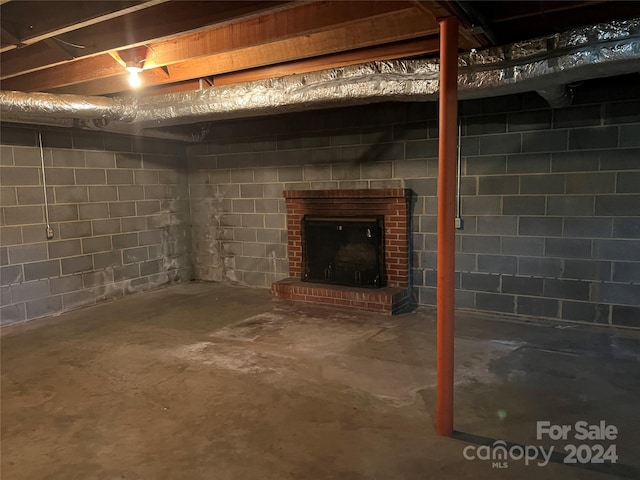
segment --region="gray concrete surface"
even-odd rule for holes
[[[640,471],[640,423],[637,404],[640,392],[640,345],[637,333],[600,327],[518,322],[459,313],[456,326],[456,432],[451,439],[435,435],[435,318],[432,310],[422,309],[392,317],[273,300],[266,290],[198,283],[176,285],[2,331],[1,478],[5,479],[351,479],[556,478],[560,479],[637,478]],[[616,449],[617,463],[563,464],[565,448],[572,443],[591,457],[598,444]],[[578,421],[615,426],[619,432],[615,439],[579,440],[575,436]],[[573,427],[566,440],[536,439],[536,421]],[[517,456],[521,447],[555,448],[548,465],[540,466],[541,456],[527,464]],[[510,453],[504,463],[478,459],[488,452],[498,452],[502,441]]]

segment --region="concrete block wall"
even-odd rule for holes
[[[183,145],[171,142],[144,140],[115,135],[55,129],[42,129],[49,215],[54,234],[52,241],[46,238],[40,150],[36,130],[28,127],[4,126],[1,131],[0,210],[0,285],[1,299],[0,320],[3,325],[44,316],[145,290],[175,281],[191,279],[189,208],[186,164]]]
[[[576,88],[573,106],[553,110],[535,93],[461,102],[462,136],[461,212],[465,227],[457,234],[457,307],[484,311],[640,327],[640,84],[637,74],[632,76],[586,82]],[[216,137],[207,144],[188,147],[194,270],[197,278],[265,287],[287,276],[285,209],[282,191],[295,189],[410,188],[416,193],[412,211],[412,284],[415,301],[423,306],[435,304],[436,276],[437,104],[431,103],[373,105],[215,124]]]

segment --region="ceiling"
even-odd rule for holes
[[[0,88],[4,90],[114,96],[132,94],[124,61],[145,59],[139,95],[153,95],[317,71],[378,60],[433,57],[438,53],[438,18],[457,15],[461,21],[459,45],[462,51],[504,44],[559,32],[574,27],[640,16],[640,1],[536,1],[508,2],[398,1],[189,1],[167,0],[128,1],[40,1],[0,0],[1,41],[0,48]]]

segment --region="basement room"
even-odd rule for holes
[[[51,1],[0,0],[0,475],[3,479],[404,480],[481,478],[640,479],[640,1],[219,0]]]

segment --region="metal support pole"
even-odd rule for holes
[[[453,434],[454,337],[455,251],[456,179],[457,118],[457,104],[458,98],[457,83],[458,33],[458,20],[454,16],[440,20],[440,68],[439,101],[439,147],[437,245],[437,382],[436,429],[438,434],[447,436]]]

